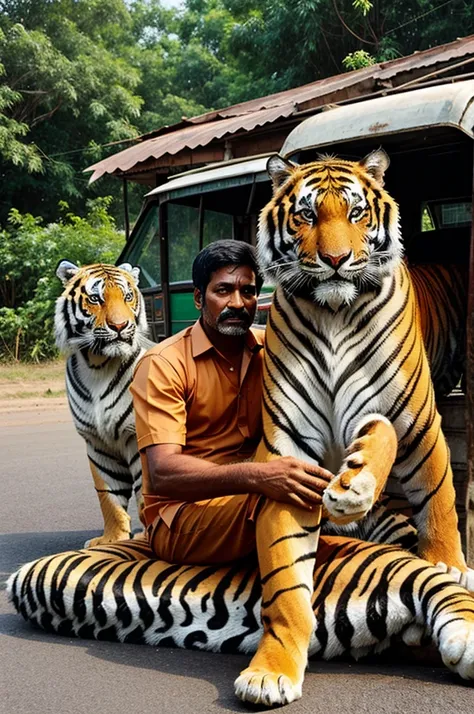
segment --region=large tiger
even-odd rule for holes
[[[67,261],[61,261],[57,269],[57,274],[66,288],[56,302],[55,329],[57,347],[68,355],[66,367],[66,386],[68,399],[76,429],[86,442],[88,458],[104,521],[104,535],[91,539],[86,545],[94,545],[130,538],[130,521],[127,508],[134,491],[140,513],[141,503],[141,468],[136,439],[132,400],[128,389],[136,362],[152,344],[146,337],[148,330],[142,296],[138,288],[139,268],[126,264],[119,266],[97,264],[79,267]]]
[[[439,268],[421,270],[414,281],[404,261],[397,204],[383,188],[383,177],[390,161],[383,150],[377,150],[358,163],[329,157],[299,167],[273,156],[267,165],[274,185],[274,198],[262,211],[259,224],[259,260],[277,284],[267,328],[264,365],[263,438],[257,453],[258,461],[289,454],[322,464],[336,474],[323,497],[325,512],[334,523],[343,525],[363,518],[378,499],[391,472],[398,478],[410,503],[418,530],[419,554],[432,563],[442,562],[457,571],[468,572],[460,543],[449,454],[436,405],[422,331],[436,316],[437,307],[421,317],[420,298],[437,281],[448,278],[448,273]]]

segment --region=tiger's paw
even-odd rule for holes
[[[382,492],[395,460],[397,449],[397,436],[393,426],[382,414],[369,414],[362,418],[357,425],[351,442],[347,448],[345,459],[338,474],[330,483],[323,496],[323,503],[331,521],[342,525],[362,519],[373,506]]]
[[[288,676],[274,672],[257,669],[248,668],[239,675],[234,684],[236,696],[243,701],[270,707],[286,705],[302,697],[302,681],[298,684],[294,684]]]
[[[96,546],[109,544],[114,543],[118,541],[128,540],[132,537],[130,532],[120,531],[115,532],[117,533],[107,534],[87,540],[84,544],[84,548],[90,548]]]
[[[474,593],[474,569],[468,568],[465,572],[453,566],[449,566],[443,562],[436,563],[436,568],[452,577],[455,581],[457,583],[472,593]]]
[[[404,644],[410,647],[416,647],[421,646],[422,643],[427,634],[426,629],[423,625],[412,623],[401,633],[401,637]]]
[[[323,494],[323,504],[327,511],[331,520],[339,524],[345,524],[363,518],[374,505],[376,498],[376,490],[377,484],[374,475],[366,468],[358,469],[358,472],[344,464],[343,469],[330,483]]]
[[[474,679],[474,623],[459,619],[448,623],[442,628],[439,639],[439,650],[445,665],[452,671],[467,680]]]

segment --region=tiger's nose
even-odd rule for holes
[[[119,332],[127,326],[128,322],[129,321],[120,322],[120,323],[113,321],[111,321],[107,320],[107,324],[109,328],[118,332]]]
[[[320,253],[321,260],[335,269],[337,269],[348,259],[350,255],[350,251],[336,255]]]

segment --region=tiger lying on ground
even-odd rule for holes
[[[66,636],[152,645],[174,646],[228,653],[249,653],[255,650],[262,635],[260,580],[254,563],[238,563],[228,567],[171,565],[155,559],[146,542],[138,539],[45,557],[24,566],[10,577],[7,588],[10,600],[25,619],[48,631]],[[438,648],[445,665],[465,679],[474,679],[474,598],[447,575],[399,547],[375,544],[342,537],[321,536],[312,586],[315,626],[310,639],[309,654],[326,660],[347,652],[356,658],[386,649],[393,635],[400,634],[407,644],[418,643],[421,631],[425,631]],[[289,701],[276,692],[268,692],[262,687],[257,702],[267,705]]]
[[[132,401],[129,388],[135,365],[141,356],[153,343],[146,338],[148,330],[142,296],[138,288],[139,268],[126,264],[119,266],[100,264],[78,267],[67,261],[61,261],[56,273],[66,287],[56,303],[55,322],[56,343],[59,349],[69,355],[66,366],[66,386],[68,399],[76,429],[86,442],[88,458],[104,521],[104,535],[91,539],[86,545],[94,545],[130,538],[130,517],[126,511],[134,491],[139,512],[141,508],[141,466],[137,446]]]

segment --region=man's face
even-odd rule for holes
[[[255,274],[250,267],[230,265],[219,269],[212,274],[203,299],[200,292],[196,290],[195,295],[196,306],[202,311],[202,317],[205,324],[223,335],[236,336],[245,335],[253,321],[257,306],[256,283]]]

